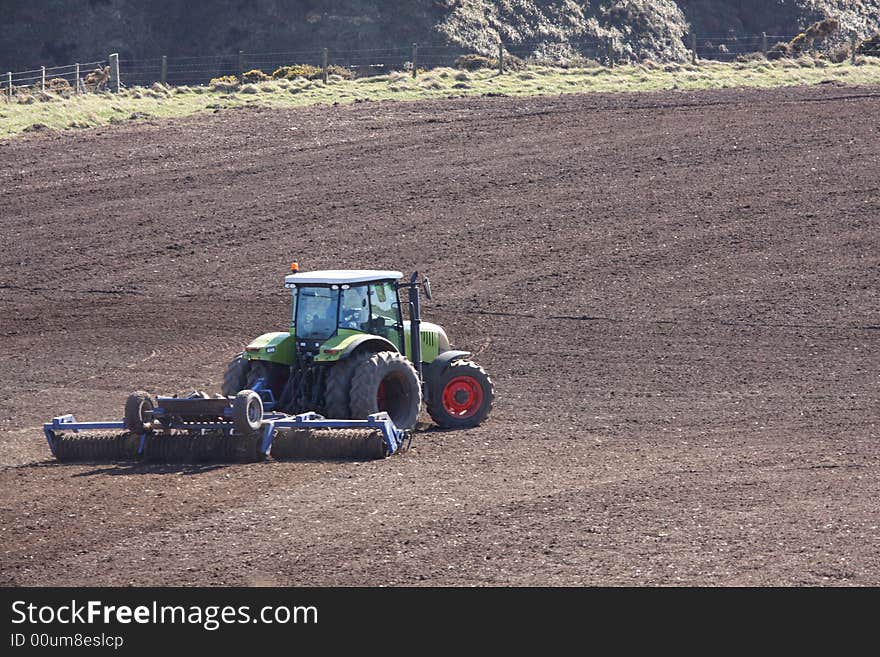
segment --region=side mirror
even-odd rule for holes
[[[424,275],[422,284],[425,296],[428,300],[432,300],[432,294],[430,281],[428,277]]]

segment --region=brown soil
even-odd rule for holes
[[[0,584],[550,585],[643,584],[744,585],[880,584],[880,408],[878,340],[880,336],[880,88],[807,89],[366,104],[285,111],[224,111],[212,116],[59,135],[36,135],[0,144],[0,304],[0,533]],[[74,412],[82,419],[118,418],[128,391],[218,390],[226,360],[253,335],[287,326],[288,300],[280,280],[294,257],[306,268],[365,267],[429,272],[436,296],[424,314],[447,327],[455,346],[471,348],[495,380],[499,398],[489,422],[474,431],[417,433],[412,452],[383,461],[245,464],[204,466],[64,465],[52,461],[38,425],[55,414]]]

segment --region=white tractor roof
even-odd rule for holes
[[[285,285],[332,284],[349,284],[390,279],[397,280],[403,277],[402,272],[386,270],[320,270],[322,271],[299,272],[285,277]]]

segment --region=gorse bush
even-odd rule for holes
[[[300,77],[312,80],[322,79],[323,75],[323,70],[321,67],[308,64],[297,64],[280,67],[273,72],[271,77],[275,79],[284,79],[291,80]],[[343,79],[353,79],[353,73],[347,68],[335,65],[329,65],[327,69],[328,76],[333,75],[338,76]]]
[[[345,80],[353,79],[355,77],[351,70],[347,68],[341,66],[333,65],[329,65],[328,68],[328,74],[337,76]]]
[[[279,67],[272,74],[272,78],[279,79],[286,79],[291,80],[298,77],[302,77],[308,79],[313,79],[320,78],[322,74],[322,70],[320,67],[307,64],[301,64],[299,65],[291,65]]]
[[[797,57],[814,46],[817,40],[827,39],[837,32],[840,26],[838,21],[834,19],[826,19],[812,24],[788,42],[780,42],[774,45],[768,52],[768,59],[774,60],[784,57]]]
[[[267,81],[273,78],[268,75],[261,70],[257,69],[253,69],[242,74],[242,83],[255,83]]]
[[[240,83],[236,75],[228,75],[211,79],[209,85],[213,91],[219,91],[228,92],[238,90]]]

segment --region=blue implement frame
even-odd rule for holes
[[[77,434],[80,430],[93,430],[110,429],[125,430],[125,424],[123,420],[116,421],[96,422],[77,422],[76,418],[71,414],[54,417],[50,423],[44,423],[43,428],[51,453],[55,456],[56,452],[55,448],[56,432],[61,431],[72,431]],[[144,437],[142,435],[139,454],[143,447]]]
[[[386,412],[375,413],[362,420],[350,420],[327,419],[314,412],[292,415],[276,412],[263,412],[259,430],[262,435],[261,452],[266,455],[270,453],[276,429],[374,429],[381,433],[385,442],[387,455],[391,455],[399,451],[405,442],[412,439],[412,432],[396,426]],[[57,433],[70,431],[113,430],[126,431],[125,420],[97,422],[78,422],[72,414],[54,417],[51,422],[43,424],[43,428],[51,453],[56,456]],[[163,420],[160,426],[164,429],[168,429],[222,432],[230,436],[235,433],[231,422],[219,420],[212,422],[187,422],[168,417],[161,407],[152,410],[152,418]],[[149,429],[141,434],[137,454],[143,456],[146,438],[153,431]],[[159,397],[157,402],[170,399]]]
[[[327,419],[313,411],[292,416],[279,413],[264,413],[262,424],[263,439],[261,445],[261,450],[265,455],[270,452],[275,430],[288,428],[303,429],[374,429],[381,432],[385,441],[388,456],[398,452],[406,440],[411,440],[412,434],[410,430],[399,429],[385,411],[369,415],[366,420],[341,420]]]

